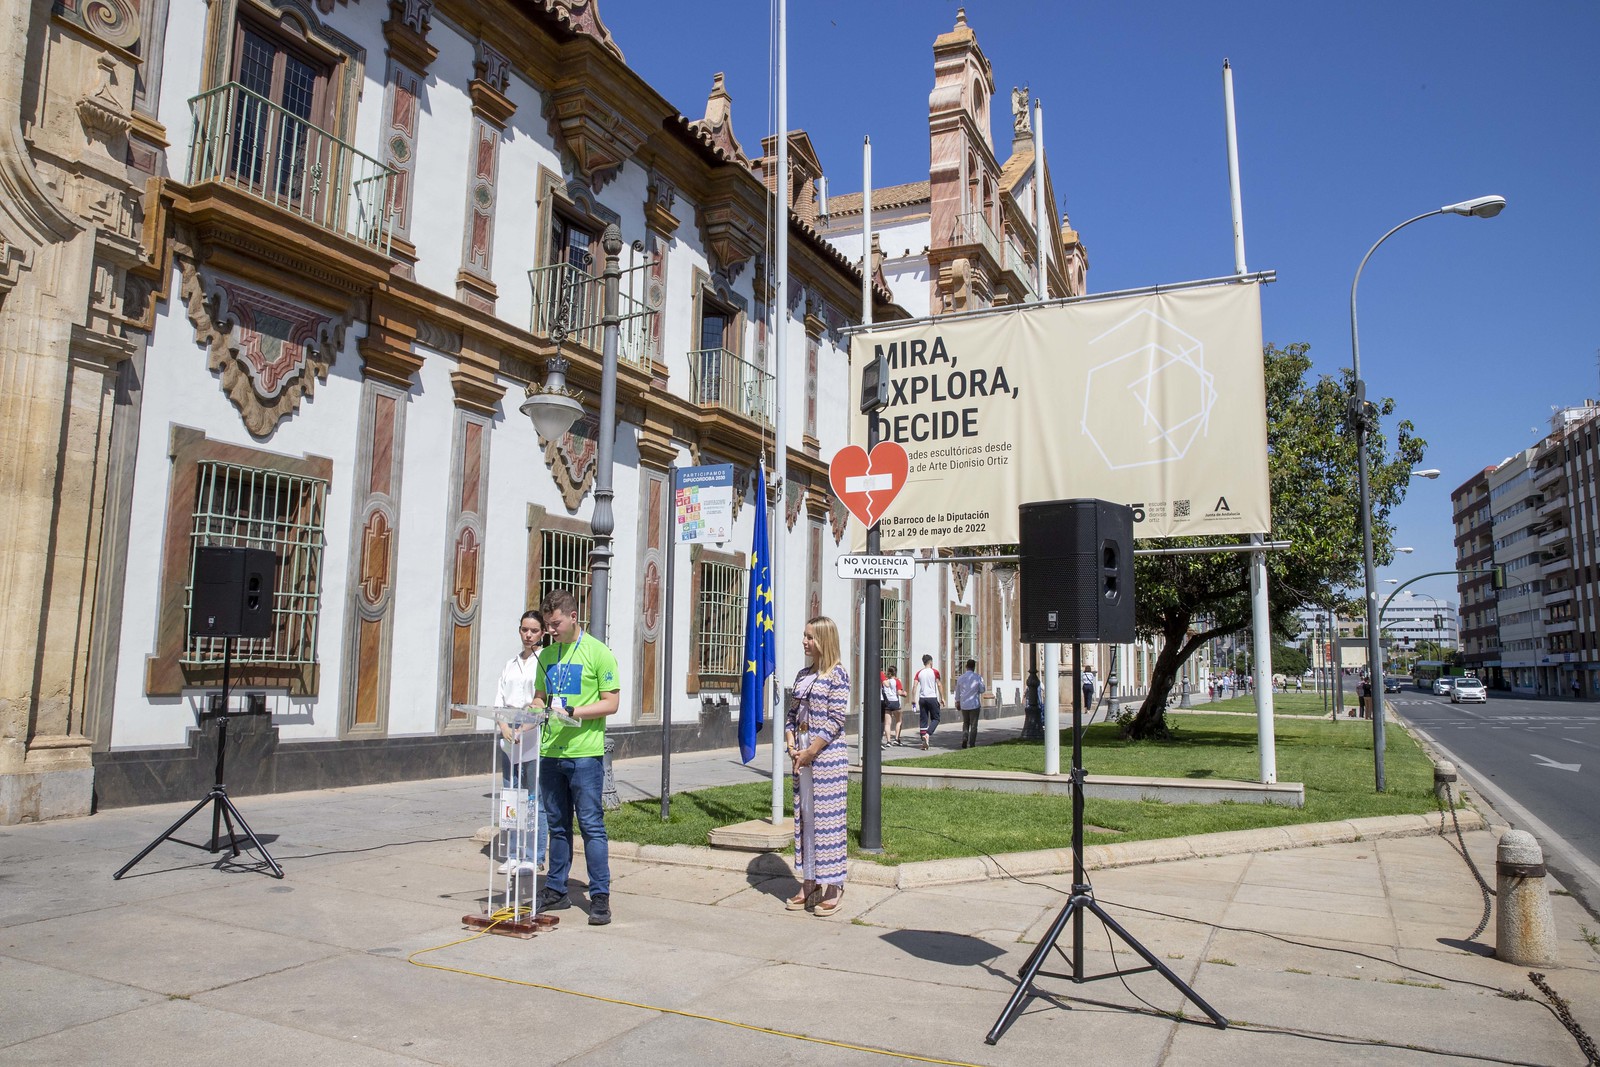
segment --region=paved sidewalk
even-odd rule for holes
[[[1583,1063],[1578,1044],[1540,1002],[1523,969],[1491,958],[1493,930],[1470,942],[1483,901],[1464,861],[1437,834],[1215,856],[1093,871],[1095,895],[1113,916],[1236,1026],[1219,1032],[1157,974],[1077,985],[1050,977],[997,1047],[984,1044],[1026,957],[1065,902],[1069,879],[1058,875],[905,888],[853,882],[840,915],[824,920],[781,907],[796,883],[773,860],[677,849],[669,863],[622,846],[615,851],[614,925],[587,927],[581,892],[556,931],[529,941],[487,936],[427,953],[408,963],[410,954],[461,939],[460,915],[481,910],[490,862],[470,838],[490,804],[486,778],[466,778],[244,798],[238,804],[287,872],[282,882],[177,845],[163,845],[118,883],[110,874],[185,810],[186,804],[119,810],[81,819],[0,829],[0,1063],[325,1064],[875,1064],[889,1061],[849,1044],[961,1064],[1032,1064],[1062,1061],[1113,1064],[1295,1064]],[[1569,896],[1552,896],[1563,966],[1540,969],[1590,1034],[1600,1034],[1600,954],[1583,937],[1595,924]],[[674,784],[759,774],[724,753],[677,757]],[[652,759],[619,763],[619,788],[653,791],[660,774]],[[1094,975],[1114,966],[1102,926],[1086,923],[1085,968]],[[1465,835],[1477,866],[1493,881],[1494,833],[1480,830]],[[825,1039],[825,1045],[750,1027]],[[1134,964],[1119,945],[1115,965]]]

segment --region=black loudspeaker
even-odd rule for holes
[[[1019,569],[1021,634],[1024,642],[1067,643],[1126,643],[1135,640],[1132,512],[1129,507],[1094,498],[1025,503],[1019,507]]]
[[[270,550],[232,547],[203,546],[196,550],[190,617],[190,636],[261,639],[271,637],[273,630],[273,597],[275,585],[276,557]]]

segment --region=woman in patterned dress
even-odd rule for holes
[[[795,861],[804,881],[800,892],[785,903],[789,910],[811,909],[817,917],[837,913],[842,901],[847,861],[847,803],[848,757],[844,737],[850,685],[847,671],[841,663],[837,625],[828,617],[815,617],[804,627],[803,650],[810,664],[799,672],[794,683],[794,700],[785,720],[785,742],[795,770]],[[799,771],[809,765],[812,779],[812,857],[805,856],[806,828],[802,812]],[[807,858],[813,871],[810,880],[804,876]]]

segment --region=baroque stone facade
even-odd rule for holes
[[[844,436],[845,325],[859,306],[860,276],[817,232],[809,199],[790,212],[792,307],[773,309],[759,235],[770,213],[761,168],[739,148],[729,89],[719,75],[700,119],[678,115],[628,67],[593,0],[388,0],[24,0],[0,25],[0,53],[20,75],[0,83],[0,490],[1,536],[0,824],[203,793],[195,768],[225,655],[232,655],[233,712],[259,711],[248,790],[466,772],[490,743],[481,723],[454,705],[490,699],[524,607],[554,586],[587,587],[596,516],[605,299],[600,231],[619,227],[614,518],[609,639],[629,680],[614,728],[623,751],[658,743],[632,735],[642,721],[680,720],[704,743],[726,742],[736,684],[724,634],[697,621],[735,593],[744,547],[697,555],[673,540],[669,470],[695,463],[775,464],[788,496],[769,502],[792,559],[791,625],[815,609],[848,618],[847,592],[824,578],[841,548],[843,521],[817,489]],[[189,631],[197,548],[267,547],[276,559],[272,636],[225,645]],[[541,440],[518,405],[558,353],[585,414],[557,440]],[[773,449],[771,403],[779,387],[804,419]],[[769,342],[782,331],[794,370],[778,380]],[[748,539],[754,509],[735,507],[736,536]],[[903,315],[880,287],[877,315]],[[672,280],[695,280],[674,304]]]

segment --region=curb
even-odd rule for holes
[[[1448,834],[1452,829],[1444,812],[1437,816],[1416,814],[1374,817],[1318,824],[1304,824],[1084,847],[1084,868],[1097,870],[1173,861],[1370,840]],[[861,859],[849,860],[848,881],[899,890],[987,881],[1010,877],[1034,877],[1072,873],[1072,850],[1064,848],[1030,852],[915,862],[892,867]],[[741,871],[773,877],[796,876],[789,859],[776,853],[730,853],[698,845],[642,845],[629,842],[609,841],[610,857],[634,862]],[[1484,815],[1471,808],[1460,808],[1456,813],[1462,832],[1488,829]]]

